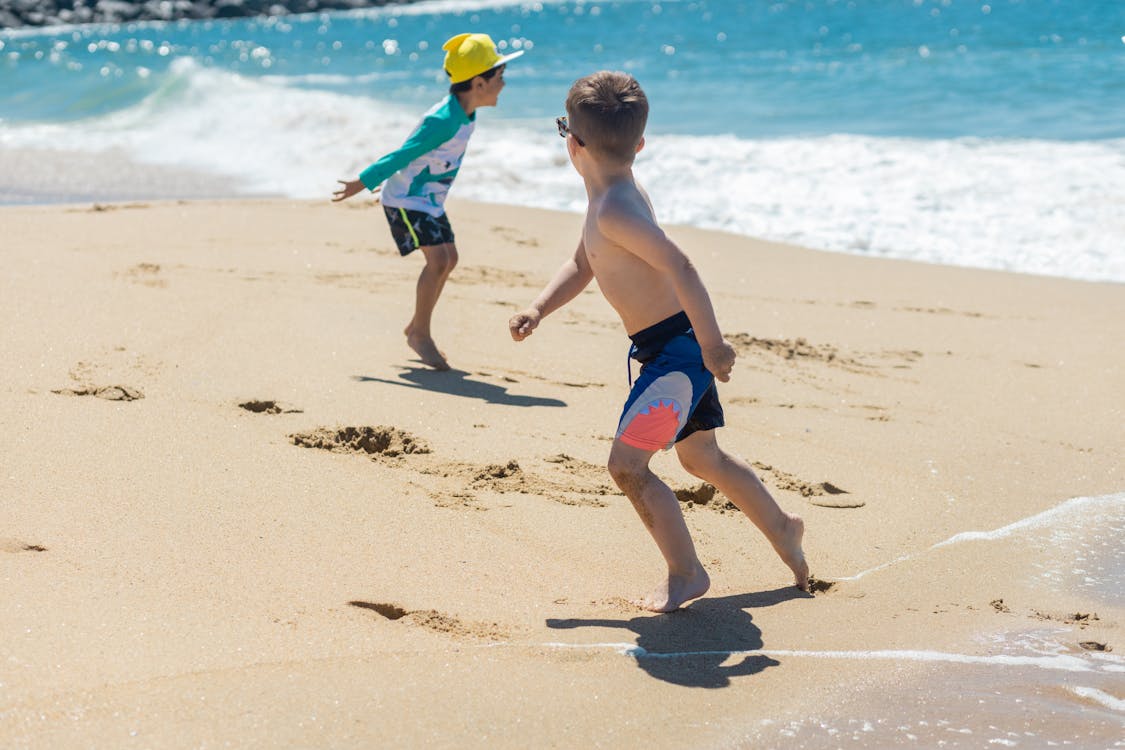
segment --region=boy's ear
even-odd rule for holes
[[[567,137],[566,142],[567,148],[570,155],[572,158],[576,153],[578,148],[577,141],[574,137]]]
[[[642,136],[636,147],[636,154],[642,151],[645,145],[645,140],[644,136]]]

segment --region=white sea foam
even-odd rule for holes
[[[1125,701],[1096,688],[1077,686],[1070,689],[1080,697],[1094,701],[1105,707],[1118,712],[1125,712]]]
[[[1020,532],[1060,525],[1074,523],[1076,519],[1082,522],[1083,527],[1089,524],[1079,514],[1109,512],[1114,512],[1120,515],[1125,511],[1125,492],[1110,495],[1073,498],[1045,511],[990,531],[973,531],[961,532],[918,553],[902,555],[892,560],[850,576],[834,579],[840,581],[853,581],[937,549],[960,543],[976,541],[996,541]],[[1109,526],[1111,533],[1115,527]]]
[[[607,651],[640,659],[674,659],[703,656],[745,656],[792,657],[837,660],[866,661],[875,660],[983,665],[998,667],[1032,667],[1054,671],[1099,673],[1109,671],[1106,664],[1096,662],[1084,657],[1065,654],[1031,655],[998,654],[990,655],[977,655],[925,650],[826,650],[822,651],[775,649],[684,651],[680,652],[654,652],[630,643],[607,643],[573,644],[557,642],[547,642],[542,645],[549,648]],[[1125,664],[1125,658],[1115,657],[1113,664]]]
[[[276,194],[304,198],[329,196],[337,178],[354,176],[366,164],[401,141],[415,124],[419,113],[365,99],[324,92],[294,89],[276,82],[256,80],[202,67],[190,57],[173,61],[171,74],[160,90],[138,105],[98,119],[72,124],[30,125],[0,128],[0,144],[10,148],[50,148],[65,151],[102,152],[117,148],[143,163],[188,168],[235,178],[247,192]]]
[[[1007,537],[1019,531],[1044,527],[1064,519],[1079,511],[1089,511],[1101,508],[1110,508],[1125,504],[1125,493],[1105,496],[1073,498],[1055,507],[1041,513],[1028,517],[991,531],[978,531],[962,532],[934,545],[929,549],[933,549],[968,541],[992,541]]]
[[[1125,140],[1078,142],[961,139],[936,141],[849,136],[751,140],[732,136],[691,137],[654,134],[637,161],[636,173],[651,193],[661,219],[837,251],[1098,280],[1125,281]],[[105,117],[66,124],[36,125],[0,124],[0,146],[97,152],[117,148],[142,163],[187,168],[233,178],[249,192],[312,198],[327,196],[338,178],[348,177],[401,143],[422,114],[418,108],[305,88],[314,78],[252,78],[204,67],[185,57],[175,61],[161,90],[136,106]],[[550,121],[504,119],[501,111],[483,110],[454,196],[574,211],[583,210],[585,195]]]

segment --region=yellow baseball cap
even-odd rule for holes
[[[487,34],[477,33],[466,33],[452,37],[442,45],[446,53],[444,67],[454,84],[464,82],[522,55],[524,51],[520,50],[503,56],[498,53],[494,42]]]

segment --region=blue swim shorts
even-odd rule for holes
[[[681,312],[633,335],[630,356],[642,363],[642,368],[625,404],[615,437],[625,444],[648,451],[666,450],[696,431],[710,430],[724,425],[724,417],[712,374],[704,368],[701,349],[694,335],[687,314]]]

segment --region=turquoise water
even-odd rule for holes
[[[552,128],[567,89],[577,75],[604,68],[629,70],[642,82],[652,102],[648,147],[636,165],[665,219],[840,251],[1125,282],[1125,93],[1125,2],[1081,2],[831,2],[805,2],[427,2],[395,8],[271,19],[63,28],[0,33],[0,149],[90,153],[147,165],[186,168],[225,179],[237,190],[315,198],[402,141],[421,113],[444,92],[440,44],[461,30],[487,31],[505,48],[528,51],[510,67],[500,107],[485,112],[454,196],[580,211],[584,197]],[[35,193],[39,202],[82,194],[72,174],[65,189]],[[7,194],[19,195],[19,179],[8,175]],[[78,177],[96,195],[97,175]]]

